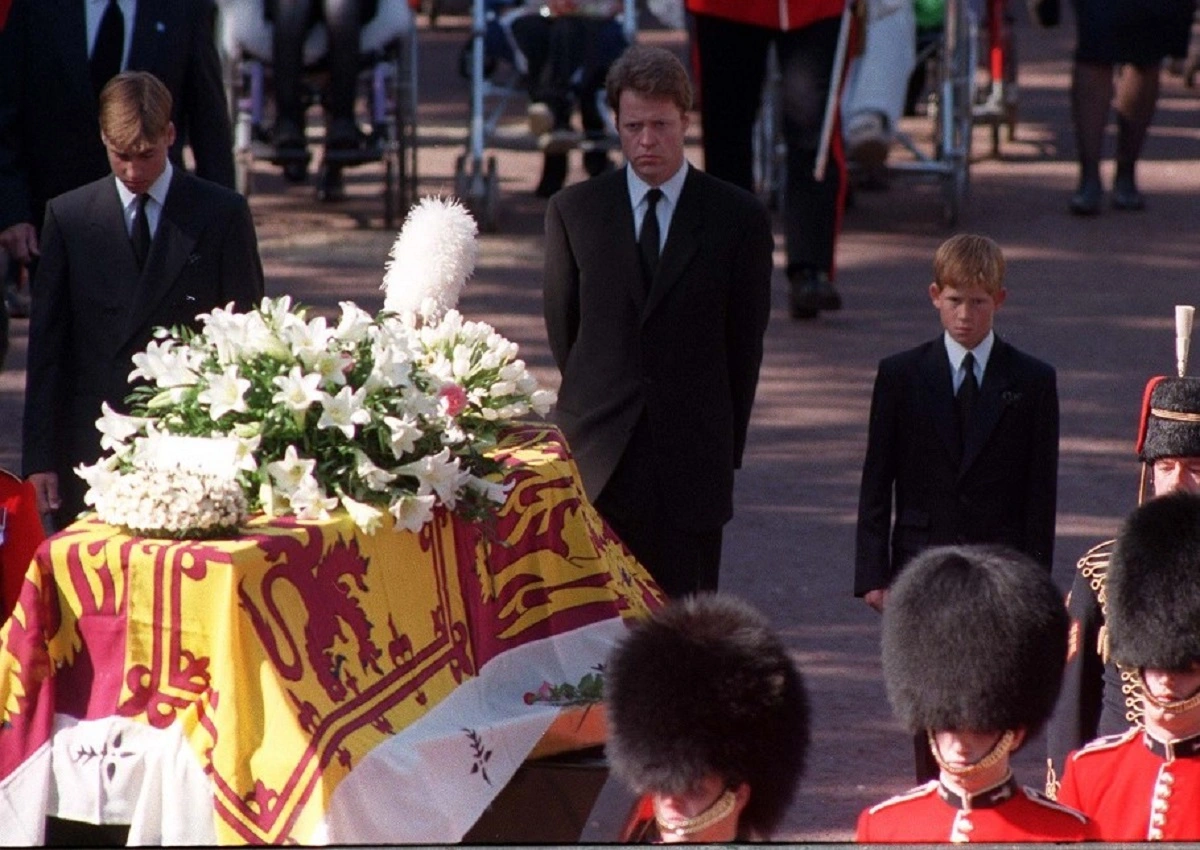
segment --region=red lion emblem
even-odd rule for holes
[[[355,594],[367,592],[366,577],[369,561],[363,557],[356,541],[339,539],[328,552],[322,553],[322,536],[318,529],[310,529],[309,541],[306,545],[291,536],[264,536],[258,541],[268,561],[275,562],[262,579],[261,589],[265,613],[259,610],[243,588],[239,588],[239,598],[250,617],[265,649],[284,677],[293,681],[302,680],[305,664],[296,645],[295,637],[275,598],[273,587],[277,581],[287,582],[302,600],[307,617],[303,630],[305,659],[329,698],[336,703],[345,699],[349,690],[359,691],[354,667],[345,656],[337,651],[339,642],[346,641],[346,626],[357,650],[358,671],[382,673],[377,661],[383,653],[371,640],[371,625]],[[283,658],[276,637],[278,633],[287,644],[288,659]]]

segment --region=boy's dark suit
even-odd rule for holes
[[[72,471],[75,464],[94,462],[101,452],[96,424],[103,400],[123,412],[133,355],[146,347],[155,326],[194,325],[196,315],[233,301],[242,310],[256,305],[263,295],[263,278],[253,221],[241,195],[175,169],[144,269],[139,274],[114,177],[110,175],[50,201],[42,237],[42,257],[34,280],[23,432],[23,473],[56,471],[64,504],[58,519],[67,524],[82,507],[83,482]]]
[[[1050,569],[1054,542],[1059,419],[1055,371],[1051,366],[1023,353],[996,336],[960,457],[951,371],[943,336],[919,347],[884,359],[879,366],[871,407],[868,443],[860,493],[854,591],[856,596],[888,587],[904,564],[926,546],[961,543],[991,543],[1011,545]]]
[[[740,466],[763,350],[763,336],[769,316],[772,237],[768,212],[751,194],[689,167],[650,292],[645,292],[625,168],[564,189],[550,200],[546,215],[545,314],[550,347],[562,376],[556,416],[574,452],[589,498],[622,498],[609,483],[622,457],[636,458],[637,474],[660,496],[664,524],[697,532],[718,531],[731,518],[734,469]]]
[[[16,0],[5,33],[4,50],[14,52],[12,73],[4,62],[7,80],[0,80],[0,231],[20,221],[40,225],[47,200],[110,173],[100,136],[97,100],[90,77],[84,0]],[[184,141],[193,149],[197,175],[232,188],[234,176],[230,120],[214,32],[215,8],[211,0],[138,0],[126,68],[151,72],[165,84],[173,97],[172,119],[177,131],[177,142],[171,152],[172,161],[180,168]]]

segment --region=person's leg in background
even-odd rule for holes
[[[585,33],[577,96],[585,140],[593,146],[585,149],[583,160],[585,171],[592,177],[611,169],[614,165],[605,146],[610,131],[600,100],[609,67],[629,44],[619,22],[614,19],[587,18],[582,20]]]
[[[569,165],[567,152],[550,149],[549,141],[556,124],[569,124],[569,104],[564,98],[555,96],[551,76],[551,32],[558,22],[533,11],[527,13],[522,8],[522,13],[513,16],[509,22],[510,31],[524,62],[524,74],[530,99],[527,114],[530,129],[543,152],[542,172],[534,192],[535,196],[546,198],[558,191],[565,183]]]
[[[272,139],[277,151],[283,153],[303,151],[305,147],[304,122],[305,105],[301,88],[303,64],[303,44],[307,33],[315,19],[316,10],[311,0],[269,0],[270,17],[273,22],[273,62],[276,117]]]
[[[704,15],[694,15],[694,31],[704,164],[706,172],[754,192],[752,133],[762,96],[768,48],[777,33],[772,30]]]
[[[1117,77],[1115,106],[1117,130],[1116,167],[1112,195],[1112,207],[1119,210],[1142,210],[1145,205],[1144,198],[1137,187],[1135,171],[1156,107],[1160,84],[1160,65],[1156,63],[1148,66],[1123,65]]]
[[[827,18],[804,28],[779,34],[776,42],[779,53],[784,138],[787,150],[787,180],[784,193],[783,216],[792,317],[800,319],[814,318],[820,311],[840,309],[842,299],[834,287],[834,252],[844,206],[846,183],[846,169],[840,129],[836,124],[832,132],[825,171],[820,180],[814,176],[826,104],[831,85],[841,82],[831,79],[841,18]]]
[[[848,159],[862,167],[869,185],[886,185],[885,165],[892,139],[904,110],[909,79],[916,63],[916,19],[912,0],[869,0],[864,49],[853,62],[848,72],[842,101],[843,135]]]
[[[358,75],[360,67],[360,37],[365,12],[363,0],[323,0],[323,16],[329,36],[328,62],[330,73],[330,86],[326,103],[327,148],[338,150],[355,149],[363,145],[363,136],[354,119]]]
[[[1103,195],[1100,173],[1103,139],[1111,107],[1114,90],[1112,65],[1076,59],[1072,72],[1071,95],[1071,111],[1074,128],[1079,175],[1078,187],[1069,204],[1070,211],[1078,215],[1094,215],[1100,211]]]

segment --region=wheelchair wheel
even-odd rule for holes
[[[454,195],[465,205],[475,218],[481,230],[492,233],[496,230],[499,201],[499,179],[496,158],[492,156],[487,158],[486,169],[480,159],[473,157],[469,163],[467,154],[460,154],[456,160],[454,179]]]

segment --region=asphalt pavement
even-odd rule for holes
[[[785,277],[777,271],[764,362],[744,467],[737,478],[735,518],[726,529],[722,589],[747,598],[770,615],[803,669],[814,706],[813,747],[808,773],[780,838],[793,841],[849,841],[858,811],[911,785],[911,740],[889,715],[878,657],[878,616],[851,595],[855,511],[872,381],[879,358],[932,337],[940,330],[926,292],[935,247],[955,230],[983,233],[999,241],[1007,256],[1009,298],[997,315],[997,330],[1011,342],[1057,366],[1062,419],[1055,579],[1065,588],[1075,560],[1087,547],[1111,534],[1136,501],[1137,468],[1133,450],[1141,392],[1148,377],[1174,370],[1173,306],[1199,301],[1200,128],[1197,92],[1168,74],[1139,175],[1149,206],[1141,213],[1107,211],[1094,218],[1070,217],[1065,208],[1075,180],[1067,91],[1073,24],[1040,31],[1016,8],[1020,78],[1019,120],[1014,141],[1002,140],[1000,158],[991,156],[987,127],[977,128],[969,199],[955,229],[945,227],[938,185],[898,178],[887,191],[856,192],[837,251],[843,309],[803,323],[788,319]],[[380,281],[396,229],[383,229],[379,168],[370,166],[351,172],[345,202],[319,203],[310,184],[290,185],[260,162],[251,197],[270,294],[288,294],[324,310],[350,298],[369,310],[381,306]],[[524,356],[547,386],[557,385],[541,320],[542,201],[534,196],[540,161],[521,129],[522,104],[515,101],[502,144],[485,149],[496,161],[500,188],[494,232],[482,233],[479,264],[459,306],[469,318],[487,320],[520,345]],[[457,157],[467,153],[468,85],[458,71],[458,53],[468,37],[466,18],[447,16],[420,31],[419,194],[450,194]],[[12,321],[13,347],[0,381],[0,464],[19,469],[20,415],[27,320]],[[1038,739],[1017,755],[1018,779],[1040,786],[1044,761]],[[685,51],[683,33],[648,28],[640,38]],[[905,125],[920,139],[927,121],[913,118]],[[693,163],[702,164],[696,138],[690,150]],[[586,177],[573,159],[571,181]],[[782,261],[782,236],[777,227],[777,258]]]

